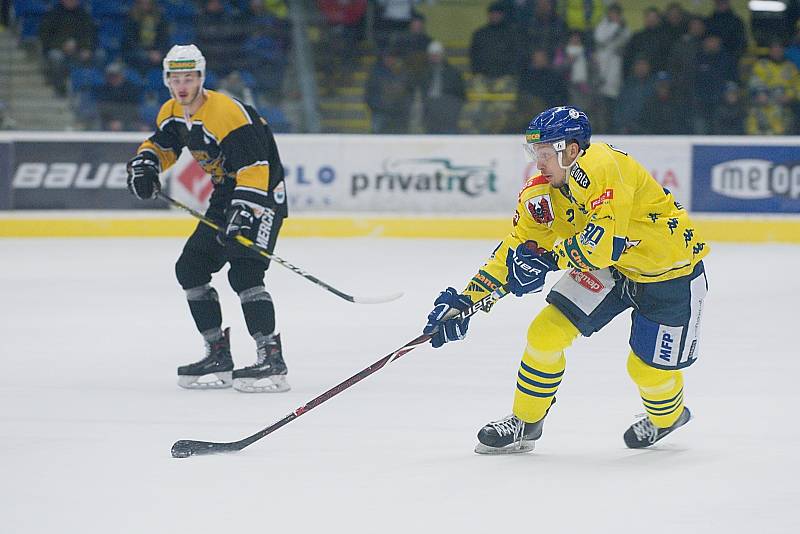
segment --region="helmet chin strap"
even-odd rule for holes
[[[557,154],[558,158],[557,159],[559,167],[564,170],[569,172],[576,162],[578,158],[584,151],[581,149],[578,154],[573,161],[569,164],[565,166],[563,163],[563,155],[565,150],[558,151]]]

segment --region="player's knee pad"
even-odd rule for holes
[[[263,285],[258,285],[238,292],[241,304],[245,304],[253,302],[266,301],[272,302],[271,295],[268,293]]]
[[[265,267],[263,263],[256,260],[242,259],[231,260],[228,274],[228,278],[231,288],[238,294],[251,288],[264,285],[264,279]]]
[[[203,285],[191,288],[185,289],[186,296],[188,301],[212,301],[219,302],[219,297],[217,292],[214,288],[207,284],[203,284]]]
[[[678,370],[665,370],[656,368],[646,364],[632,351],[628,354],[627,369],[628,373],[631,378],[643,392],[654,394],[673,390],[683,384],[682,373]]]
[[[184,249],[181,255],[178,259],[175,265],[176,278],[181,286],[185,290],[205,285],[211,281],[211,275],[214,271],[208,260],[202,255],[194,252],[190,249]]]
[[[560,354],[566,348],[570,346],[580,332],[554,305],[547,305],[536,317],[530,325],[527,334],[528,346],[526,351],[541,353],[553,353]]]

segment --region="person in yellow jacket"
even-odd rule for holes
[[[546,298],[547,304],[531,323],[517,376],[512,415],[487,424],[479,431],[476,452],[492,454],[530,451],[542,433],[543,421],[553,403],[566,366],[565,351],[579,335],[591,336],[623,311],[633,308],[627,369],[638,389],[647,414],[624,433],[625,444],[631,448],[648,447],[688,421],[692,415],[684,405],[682,369],[696,362],[703,302],[708,288],[702,259],[710,250],[693,225],[685,209],[632,156],[606,143],[591,143],[591,126],[585,112],[573,107],[557,107],[542,112],[528,124],[525,147],[540,173],[528,179],[519,196],[511,231],[461,293],[449,286],[435,301],[423,332],[431,335],[434,348],[465,337],[470,319],[451,318],[497,288],[521,296],[542,290],[547,272],[566,270]]]
[[[288,214],[283,169],[274,137],[266,122],[255,109],[223,94],[203,88],[206,62],[199,48],[191,45],[174,45],[163,61],[163,79],[172,97],[163,104],[158,115],[156,131],[142,143],[128,165],[128,189],[138,198],[144,200],[155,198],[160,190],[159,174],[172,166],[185,147],[210,177],[214,188],[206,215],[222,229],[218,232],[204,224],[199,224],[187,241],[175,266],[177,279],[185,292],[191,314],[206,346],[206,356],[201,361],[178,367],[178,384],[187,389],[212,389],[232,387],[242,392],[280,392],[289,390],[280,337],[275,331],[275,307],[263,283],[269,260],[232,242],[241,234],[272,254],[283,220]],[[226,264],[230,265],[227,276],[231,288],[238,294],[247,327],[256,344],[256,364],[234,370],[228,329],[222,329],[222,317],[218,294],[210,284],[213,273],[219,272]]]

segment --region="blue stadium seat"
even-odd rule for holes
[[[157,117],[160,110],[160,101],[146,100],[139,106],[138,112],[140,121],[147,125],[155,125]]]
[[[116,56],[119,52],[121,48],[124,23],[124,19],[118,18],[105,17],[98,20],[98,41],[99,47],[105,49],[109,56]]]
[[[258,108],[259,114],[266,119],[271,130],[276,133],[290,133],[292,129],[291,123],[281,109],[276,106],[262,106]]]
[[[205,80],[204,84],[205,88],[215,90],[218,85],[218,76],[212,71],[207,69],[205,75]]]
[[[163,81],[163,77],[162,70],[154,68],[149,70],[145,73],[144,80],[144,86],[146,91],[155,92],[159,91],[164,88]]]
[[[93,67],[73,67],[70,71],[70,84],[73,92],[78,93],[89,90],[103,83],[103,75],[99,68]]]
[[[194,42],[195,34],[194,24],[191,22],[175,22],[172,26],[170,37],[170,45],[179,44],[188,44]]]
[[[254,76],[250,71],[244,70],[240,70],[239,73],[241,78],[243,82],[247,87],[252,89],[257,87],[257,82]]]
[[[95,19],[105,17],[124,17],[130,9],[133,3],[131,0],[92,0],[87,4],[87,8]]]
[[[14,0],[13,4],[16,17],[21,18],[36,17],[40,17],[46,13],[52,7],[53,2],[49,0]]]
[[[165,17],[168,21],[180,24],[191,24],[197,12],[194,3],[184,0],[161,0],[160,3]]]

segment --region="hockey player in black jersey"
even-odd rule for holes
[[[177,279],[186,293],[191,314],[205,341],[206,357],[195,363],[177,368],[179,386],[192,389],[234,388],[244,392],[279,392],[288,390],[287,368],[283,358],[280,335],[275,332],[275,311],[272,299],[264,285],[264,276],[270,260],[232,242],[238,233],[272,253],[283,221],[288,214],[283,170],[274,137],[266,122],[253,108],[220,93],[204,89],[205,58],[195,45],[175,45],[163,60],[164,82],[173,97],[162,106],[157,119],[157,130],[140,147],[128,165],[128,189],[139,199],[153,199],[160,190],[159,174],[174,164],[184,146],[210,176],[214,186],[206,216],[221,227],[220,233],[200,223],[187,241],[175,267]],[[220,271],[226,263],[230,264],[228,279],[231,287],[238,294],[247,327],[256,344],[258,361],[253,365],[235,370],[230,350],[229,329],[223,329],[217,291],[210,285],[212,274]]]

